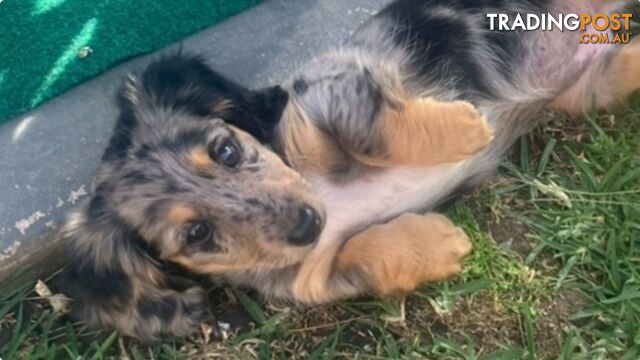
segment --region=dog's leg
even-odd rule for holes
[[[463,101],[445,102],[437,101],[431,98],[419,98],[406,101],[399,109],[386,108],[380,115],[377,134],[378,138],[376,151],[361,151],[352,147],[348,147],[352,156],[362,163],[373,166],[388,167],[403,165],[428,166],[460,161],[472,156],[489,144],[492,138],[491,131],[486,120],[472,104]]]
[[[313,169],[323,171],[334,171],[355,160],[359,163],[375,167],[416,166],[428,166],[464,160],[488,145],[492,137],[491,131],[485,119],[472,104],[462,101],[440,101],[426,97],[413,97],[407,94],[397,75],[388,75],[384,69],[377,69],[360,73],[345,71],[339,78],[331,79],[329,86],[319,80],[309,86],[306,92],[290,100],[279,129],[280,147],[297,169]]]
[[[459,273],[464,258],[472,248],[464,232],[442,215],[436,214],[419,215],[413,214],[405,214],[385,224],[375,225],[348,239],[344,245],[320,251],[310,256],[301,267],[293,284],[292,295],[296,300],[307,303],[321,303],[369,292],[384,296],[398,295],[412,291],[425,282],[442,280]]]
[[[597,108],[607,108],[622,103],[634,92],[640,89],[640,39],[636,39],[629,44],[621,46],[620,50],[611,57],[605,56],[592,65],[573,86],[559,96],[550,106],[556,109],[561,110],[573,115],[585,113],[591,110],[595,98]]]
[[[443,280],[459,273],[465,256],[471,251],[471,246],[465,233],[444,216],[439,214],[404,214],[386,224],[373,226],[348,240],[337,256],[337,271],[342,273],[353,271],[362,273],[369,286],[376,294],[385,296],[398,295],[412,291],[423,283]]]

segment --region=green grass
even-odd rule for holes
[[[473,359],[639,359],[640,353],[640,98],[636,98],[628,112],[616,115],[596,113],[585,119],[571,120],[556,117],[542,129],[522,139],[511,159],[505,163],[499,176],[472,196],[454,207],[448,214],[470,234],[474,249],[459,280],[426,287],[407,298],[406,322],[386,321],[399,313],[399,302],[370,299],[361,299],[313,309],[295,309],[256,301],[257,297],[238,291],[219,292],[216,311],[219,321],[231,323],[232,330],[221,342],[202,336],[179,343],[165,343],[150,347],[110,334],[99,334],[97,338],[86,336],[81,327],[51,313],[46,304],[31,293],[34,284],[26,284],[23,289],[0,300],[0,356],[4,359],[97,359],[122,356],[130,359],[233,358],[287,359],[292,357],[318,359],[341,357],[371,359],[404,358]]]

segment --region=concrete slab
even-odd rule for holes
[[[23,116],[0,127],[0,239],[0,285],[4,290],[22,279],[45,276],[64,260],[60,254],[61,244],[54,231],[69,210],[90,193],[92,178],[117,115],[113,100],[115,92],[128,72],[141,68],[158,53],[129,61],[79,86]],[[244,84],[256,87],[277,83],[287,78],[295,69],[315,54],[341,42],[358,26],[391,0],[268,0],[262,4],[159,52],[171,51],[180,46],[186,51],[203,54],[215,68]]]

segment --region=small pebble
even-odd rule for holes
[[[230,329],[230,324],[228,323],[222,322],[218,322],[218,327],[219,325],[220,330],[225,331],[229,331]]]
[[[220,330],[220,334],[223,340],[227,340],[229,338],[230,324],[228,323],[222,322],[218,322],[218,329]]]
[[[88,57],[92,54],[93,50],[88,46],[84,46],[78,51],[78,55],[77,55],[79,59],[84,59]]]

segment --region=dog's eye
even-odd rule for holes
[[[228,139],[223,142],[221,146],[212,149],[211,154],[210,154],[215,161],[224,165],[228,167],[232,168],[236,167],[239,163],[241,158],[241,152],[239,147],[236,142],[231,139]]]
[[[197,221],[189,224],[187,230],[187,240],[188,244],[192,244],[200,242],[207,239],[210,235],[211,231],[209,226],[205,223],[201,221]]]

